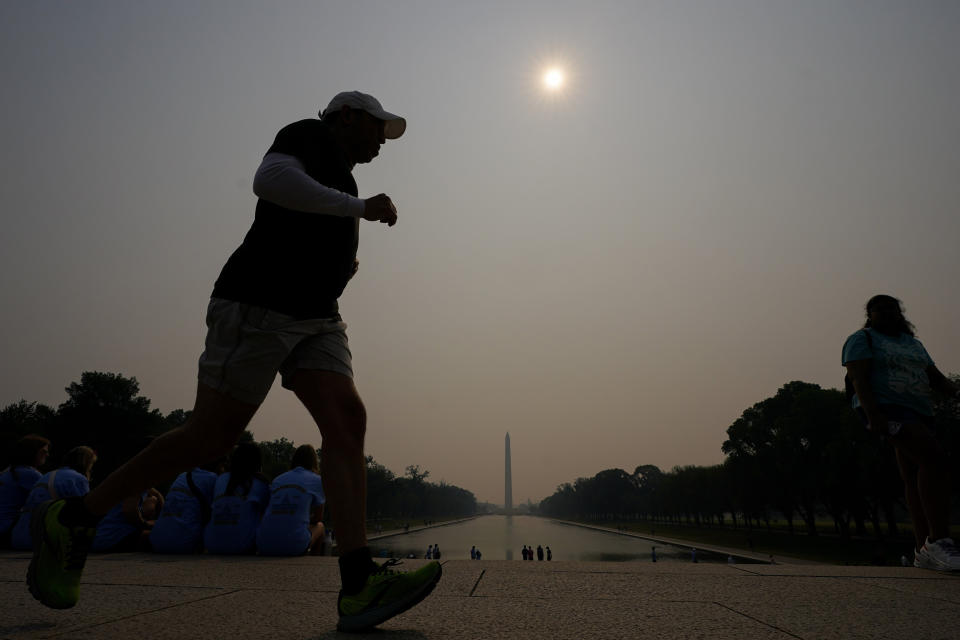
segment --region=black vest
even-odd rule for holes
[[[215,285],[212,296],[263,307],[302,319],[332,317],[338,313],[337,301],[351,275],[358,245],[359,219],[294,211],[259,198],[256,208],[255,220],[239,248],[230,256]],[[308,140],[303,146],[310,151],[298,155],[309,176],[326,186],[357,197],[357,186],[341,153],[325,125],[318,120],[307,120],[290,125]],[[289,153],[275,144],[270,150]]]

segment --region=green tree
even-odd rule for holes
[[[420,466],[418,465],[408,465],[406,468],[406,475],[416,486],[424,483],[426,479],[430,475],[430,471],[421,471]]]
[[[936,426],[938,439],[946,450],[950,462],[949,467],[952,471],[951,476],[951,492],[954,514],[960,511],[960,463],[958,459],[960,455],[960,397],[937,394],[934,398],[934,410],[936,417]],[[948,374],[949,378],[956,384],[960,385],[960,374]]]
[[[295,443],[283,437],[271,441],[261,442],[257,443],[261,451],[262,466],[263,472],[268,478],[272,479],[288,470],[296,448]]]
[[[646,464],[637,466],[633,473],[633,482],[637,489],[637,503],[636,512],[641,519],[653,519],[662,515],[663,506],[660,502],[659,488],[663,480],[664,474],[658,466]]]
[[[394,507],[393,485],[395,478],[393,472],[375,461],[373,457],[368,455],[366,459],[367,489],[368,493],[367,504],[368,517],[372,520],[376,520],[394,515]]]
[[[176,427],[184,424],[193,412],[181,409],[175,409],[166,416],[165,421],[170,427]]]
[[[15,442],[24,436],[33,433],[45,436],[50,432],[51,425],[56,418],[56,411],[48,406],[36,402],[20,401],[9,405],[0,410],[0,455],[0,469],[5,468],[10,462],[8,456]]]
[[[84,372],[79,382],[71,383],[66,389],[69,398],[59,407],[49,435],[60,455],[77,445],[88,445],[98,452],[98,461],[93,470],[94,483],[98,482],[146,446],[152,438],[166,431],[170,426],[158,410],[150,408],[151,400],[139,394],[139,384],[135,378],[113,373]]]
[[[823,389],[813,384],[796,381],[785,384],[773,397],[765,399],[747,410],[728,430],[728,438],[722,446],[734,475],[741,508],[747,518],[773,509],[783,514],[792,530],[793,513],[800,514],[809,535],[817,535],[816,514],[822,509],[831,515],[841,536],[849,537],[851,520],[855,521],[859,532],[865,532],[864,520],[869,517],[877,524],[880,505],[891,502],[890,486],[886,479],[891,474],[892,450],[859,425],[842,392],[832,389]]]
[[[417,465],[408,465],[405,476],[399,477],[384,466],[376,462],[371,456],[366,456],[367,476],[367,514],[371,521],[388,518],[412,518],[474,515],[478,506],[475,497],[471,492],[442,481],[438,484],[427,482],[430,473]]]

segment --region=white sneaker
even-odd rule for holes
[[[960,551],[951,538],[942,538],[936,541],[932,541],[928,538],[919,553],[920,561],[922,568],[928,568],[940,571],[960,571]]]

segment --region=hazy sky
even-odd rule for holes
[[[941,371],[960,372],[958,276],[960,272],[960,4],[951,0],[619,2],[246,2],[0,2],[0,111],[3,232],[0,236],[0,406],[23,398],[58,405],[85,369],[134,375],[161,412],[192,406],[211,284],[253,219],[252,175],[278,129],[312,115],[340,90],[367,90],[408,120],[408,132],[355,172],[362,197],[386,191],[400,209],[396,227],[362,223],[359,272],[340,301],[355,360],[356,381],[369,411],[367,452],[398,473],[413,463],[485,500],[503,502],[503,433],[512,434],[514,502],[542,499],[559,484],[612,467],[719,463],[726,429],[744,409],[797,379],[832,387],[841,386],[840,347],[862,322],[864,301],[880,291],[900,297]],[[251,427],[257,438],[321,443],[306,412],[277,382]],[[563,91],[548,95],[540,78],[551,63],[567,70]]]

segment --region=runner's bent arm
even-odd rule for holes
[[[359,218],[363,216],[365,205],[364,200],[321,184],[309,176],[300,160],[294,156],[275,152],[271,152],[265,156],[254,177],[253,190],[257,196],[291,210],[330,215]]]
[[[296,156],[275,152],[266,154],[254,177],[253,190],[257,196],[291,210],[345,217],[351,217],[382,222],[392,226],[397,220],[396,208],[388,196],[381,194],[364,200],[321,184],[308,175],[303,164]]]

